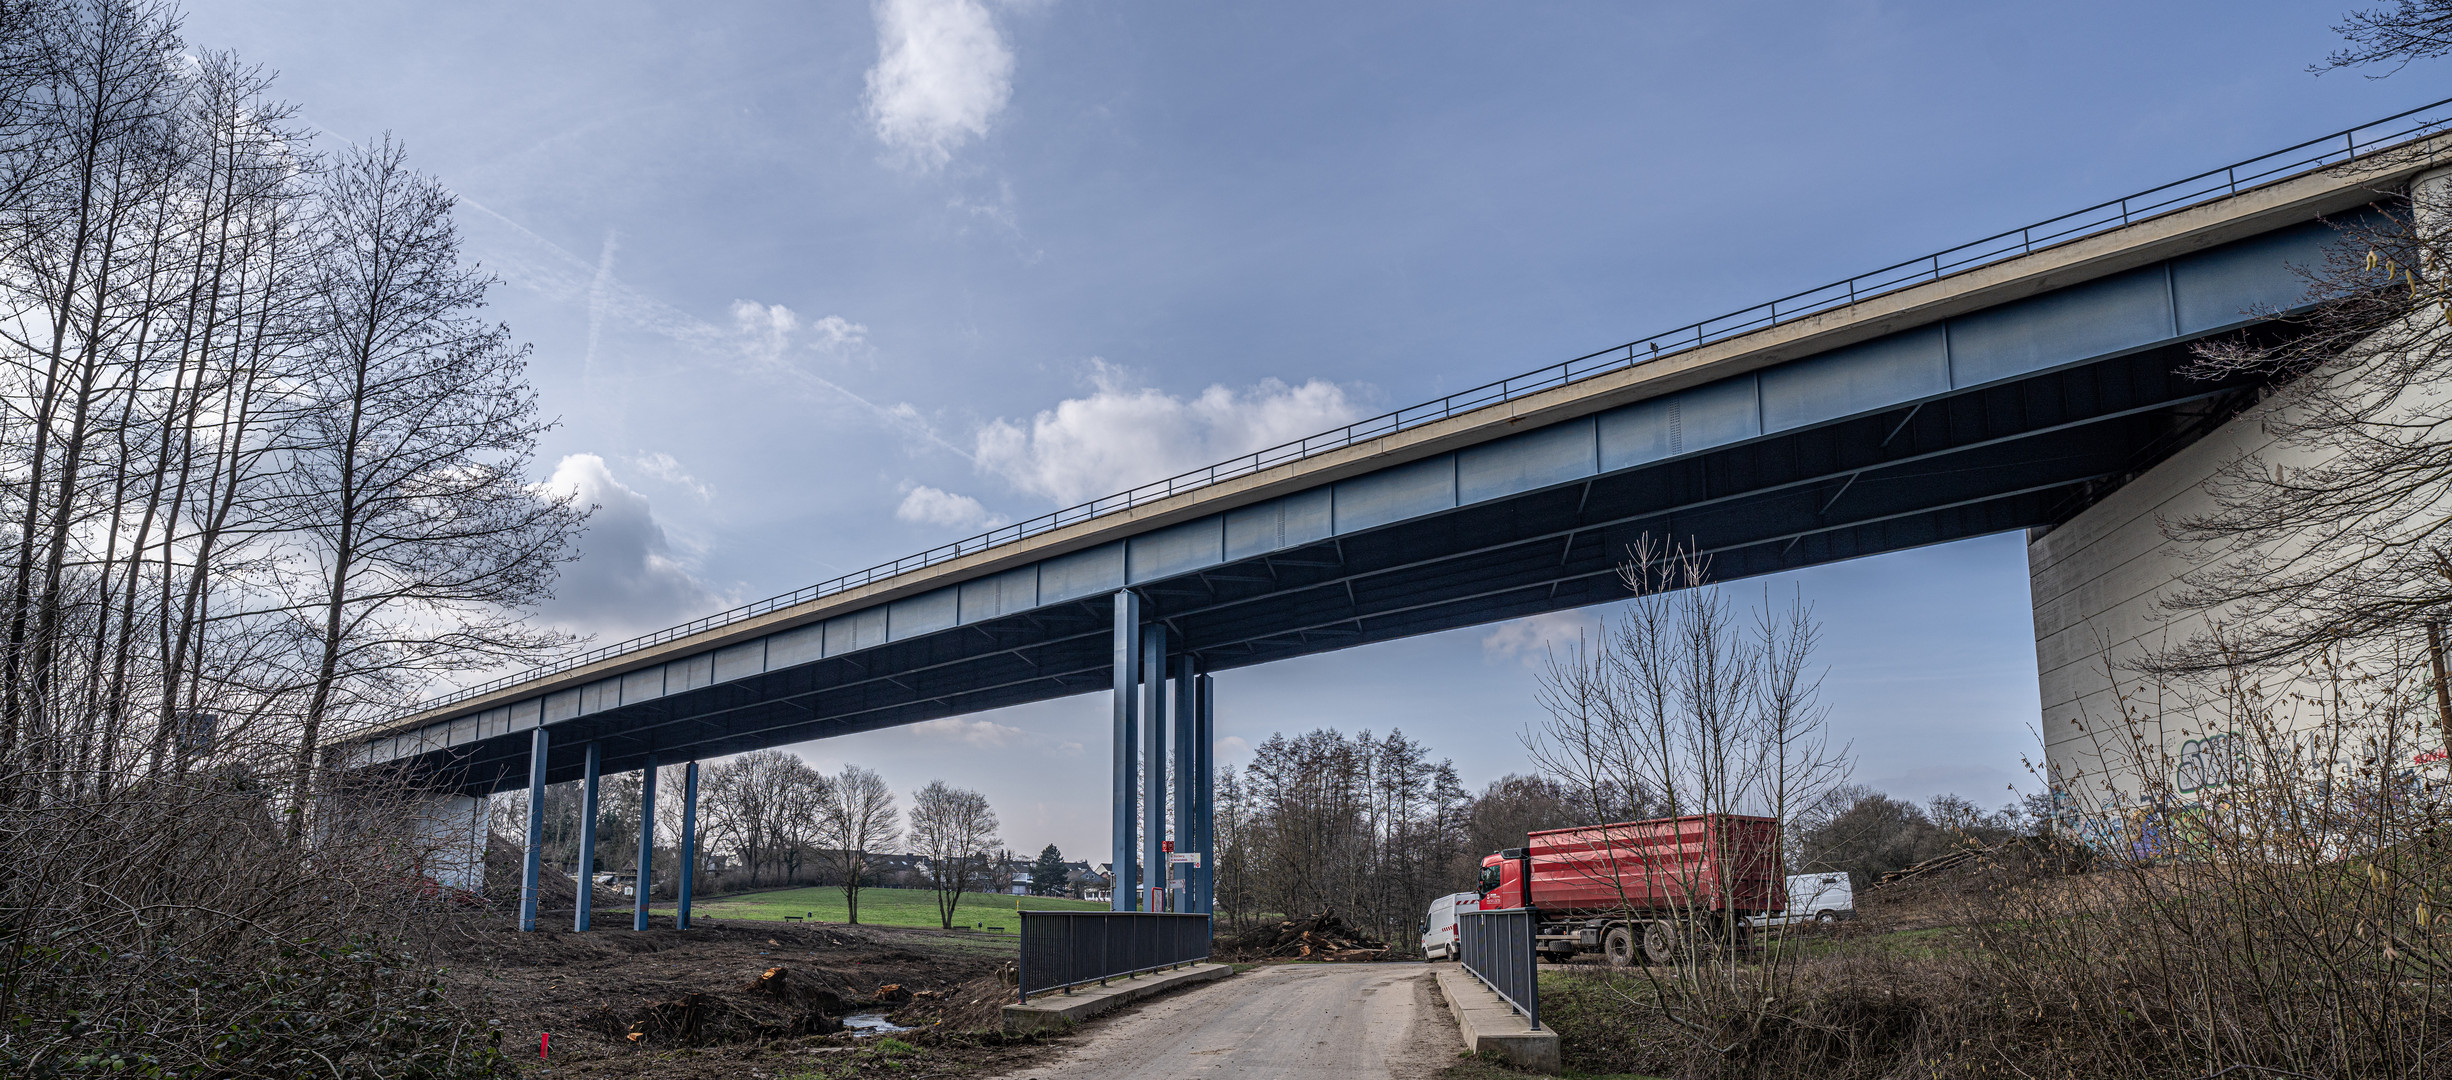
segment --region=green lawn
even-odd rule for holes
[[[840,923],[846,921],[845,897],[839,887],[807,887],[693,900],[693,916],[718,919],[780,920],[787,916],[808,918],[812,922]],[[1005,934],[1018,934],[1017,902],[1031,910],[1105,910],[1107,904],[1046,897],[968,894],[962,896],[955,921],[957,927],[1001,927]],[[890,926],[935,927],[941,925],[934,891],[916,889],[866,888],[860,892],[861,923]],[[671,914],[670,905],[653,908],[659,914]]]

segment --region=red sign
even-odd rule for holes
[[[1171,840],[1164,840],[1162,843],[1162,852],[1166,852],[1171,853],[1174,849],[1174,842]]]

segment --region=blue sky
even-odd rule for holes
[[[2333,47],[2329,3],[1168,4],[1033,0],[674,4],[197,0],[189,38],[265,64],[329,142],[393,134],[460,194],[469,254],[502,276],[495,310],[534,350],[532,373],[559,426],[539,464],[604,508],[546,618],[609,641],[829,577],[1137,482],[2069,210],[2451,94],[2438,67],[2378,80],[2305,70]],[[1857,779],[1915,798],[1952,790],[1991,804],[2025,781],[2037,703],[2022,537],[2004,536],[1822,568],[1772,582],[1802,589],[1825,620],[1833,725],[1858,751]],[[1575,620],[1552,616],[1221,675],[1221,763],[1274,730],[1401,728],[1454,758],[1469,784],[1529,768],[1517,740],[1531,712],[1531,649]],[[940,777],[988,793],[1017,848],[1105,849],[1105,701],[1082,698],[801,747],[819,765],[858,760],[907,792]]]

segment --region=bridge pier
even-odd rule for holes
[[[1195,682],[1195,698],[1193,742],[1194,778],[1191,816],[1192,850],[1200,856],[1200,861],[1189,868],[1191,912],[1206,914],[1214,912],[1214,717],[1215,686],[1213,676],[1198,673]]]
[[[1135,869],[1135,771],[1138,760],[1138,685],[1141,654],[1139,596],[1129,590],[1119,590],[1114,599],[1113,664],[1113,799],[1111,842],[1112,867],[1115,877],[1111,891],[1111,910],[1136,911],[1139,885]]]
[[[694,759],[685,767],[682,820],[678,862],[679,876],[677,886],[676,929],[688,930],[693,895],[695,853],[697,836],[696,823],[699,765]]]
[[[541,725],[533,730],[531,738],[527,800],[527,826],[523,861],[519,927],[523,933],[536,929],[541,872],[542,822],[549,737],[546,729]]]
[[[1194,853],[1197,828],[1196,772],[1199,735],[1197,731],[1198,692],[1195,657],[1187,655],[1177,658],[1173,666],[1173,706],[1171,717],[1173,726],[1172,785],[1174,853],[1181,854]],[[1189,866],[1178,872],[1172,859],[1166,859],[1165,879],[1171,900],[1170,911],[1193,912]]]
[[[574,917],[574,932],[585,932],[591,929],[592,913],[593,869],[596,838],[601,757],[601,744],[591,740],[585,747],[585,765],[580,826],[580,837],[576,859],[576,901]]]
[[[1168,883],[1168,863],[1164,846],[1167,835],[1168,810],[1167,787],[1168,774],[1167,637],[1164,625],[1152,624],[1142,631],[1143,655],[1140,674],[1144,736],[1141,761],[1142,801],[1141,877],[1148,891],[1143,911],[1164,911]]]
[[[649,753],[643,770],[640,810],[641,814],[636,869],[634,879],[633,932],[648,930],[649,908],[649,890],[652,878],[652,864],[655,823],[656,784],[658,763],[655,754]]]
[[[474,894],[482,891],[484,880],[484,853],[487,835],[485,798],[448,793],[431,793],[421,797],[417,821],[417,840],[420,867],[424,877],[441,887]]]

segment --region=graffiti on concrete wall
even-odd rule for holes
[[[2174,787],[2182,795],[2194,794],[2228,786],[2239,779],[2244,753],[2244,740],[2237,732],[2225,732],[2183,742],[2174,765]]]

